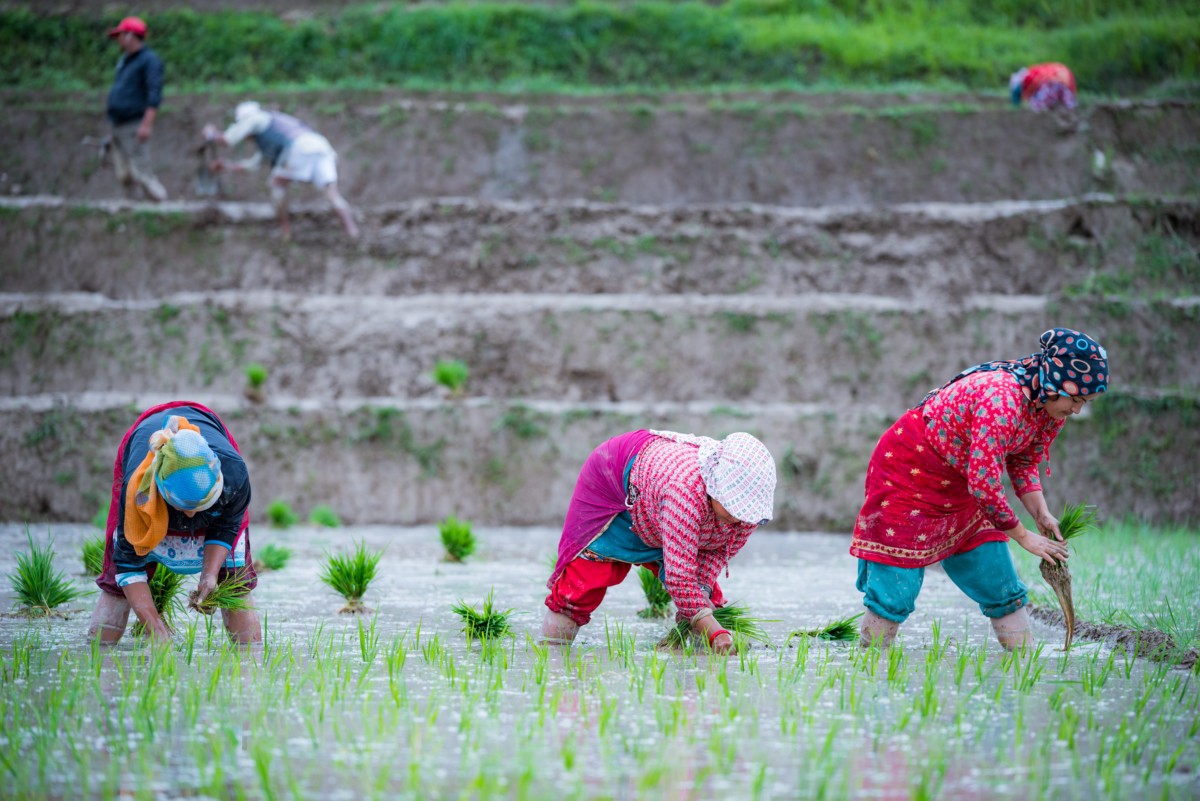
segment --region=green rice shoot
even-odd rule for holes
[[[462,394],[469,376],[469,366],[461,360],[439,360],[434,367],[433,376],[436,382],[450,390],[452,396],[456,397]]]
[[[292,549],[272,543],[268,543],[257,550],[254,561],[255,571],[274,571],[284,569],[292,554]]]
[[[181,597],[183,589],[184,576],[160,565],[155,568],[154,574],[149,581],[148,585],[155,608],[168,628],[173,630],[177,612],[181,611],[183,606]],[[139,619],[134,623],[131,633],[135,636],[143,635],[146,629]]]
[[[769,641],[769,637],[762,627],[762,623],[775,622],[752,616],[747,607],[734,603],[714,609],[714,616],[719,624],[733,635],[735,640],[754,641],[764,644]],[[691,631],[690,623],[681,621],[669,631],[659,643],[659,647],[684,648]]]
[[[1059,528],[1064,540],[1068,540],[1098,529],[1096,507],[1092,505],[1078,504],[1066,504],[1059,518]]]
[[[196,591],[192,593],[189,602],[189,607],[204,614],[211,614],[218,609],[223,610],[239,611],[251,609],[251,605],[246,596],[250,591],[248,587],[249,577],[239,572],[219,581],[211,593],[200,603],[195,602]]]
[[[788,637],[788,641],[794,638],[807,637],[837,642],[848,642],[857,640],[859,636],[857,621],[863,616],[862,612],[854,615],[833,621],[823,626],[810,629],[793,631]]]
[[[92,526],[102,530],[106,529],[109,514],[111,506],[111,499],[104,502],[98,509],[96,513],[90,521]]]
[[[509,619],[513,609],[498,611],[494,608],[493,593],[490,591],[483,603],[482,610],[477,610],[460,599],[451,609],[462,619],[464,624],[462,631],[466,634],[468,640],[488,641],[511,635]]]
[[[281,499],[276,499],[268,504],[266,512],[271,525],[278,528],[287,528],[297,523],[300,519],[287,502]]]
[[[17,566],[15,572],[8,574],[18,604],[24,613],[31,616],[47,616],[55,614],[57,607],[75,600],[84,594],[59,570],[54,569],[53,539],[44,547],[35,544],[27,527],[26,533],[30,548],[29,553],[18,552],[16,556]]]
[[[445,560],[451,562],[462,562],[476,550],[477,541],[473,533],[471,520],[461,520],[451,515],[438,524],[441,541],[446,553]]]
[[[310,521],[315,524],[331,528],[337,528],[342,525],[341,520],[331,507],[324,505],[318,505],[311,510],[310,515]]]
[[[319,573],[320,580],[344,598],[347,603],[339,612],[353,614],[369,611],[362,603],[362,599],[377,575],[379,562],[384,552],[368,550],[365,544],[360,542],[352,553],[334,555],[328,553]]]
[[[671,596],[659,578],[648,569],[640,568],[637,572],[648,606],[637,613],[639,617],[647,619],[659,619],[666,618],[670,613]]]
[[[81,556],[84,572],[89,575],[98,576],[103,570],[103,566],[105,546],[105,540],[103,536],[86,537],[81,546]]]

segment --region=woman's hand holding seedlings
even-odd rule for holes
[[[714,615],[710,613],[692,620],[692,626],[694,631],[710,643],[711,650],[715,653],[725,655],[735,653],[735,648],[731,634],[723,628]]]
[[[1069,557],[1068,547],[1065,542],[1052,539],[1030,531],[1018,523],[1017,527],[1005,533],[1017,542],[1024,549],[1052,565],[1066,561]],[[1057,534],[1057,525],[1055,531]]]

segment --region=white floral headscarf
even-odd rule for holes
[[[773,516],[773,498],[777,480],[774,460],[762,442],[748,433],[736,432],[719,441],[706,437],[667,431],[650,430],[652,434],[685,444],[698,446],[697,456],[701,475],[710,496],[718,501],[728,512],[741,521],[758,525],[766,524]]]

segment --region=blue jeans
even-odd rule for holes
[[[1027,588],[1017,574],[1006,542],[987,542],[970,551],[943,559],[941,564],[952,581],[969,597],[978,604],[982,613],[989,618],[1001,618],[1027,605]],[[924,568],[903,568],[860,559],[856,586],[864,595],[864,606],[881,617],[900,624],[915,610],[915,602],[923,583]]]

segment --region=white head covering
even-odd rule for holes
[[[777,480],[774,460],[762,442],[748,433],[736,432],[719,441],[706,437],[667,431],[651,430],[652,434],[685,444],[698,446],[697,456],[701,475],[709,495],[720,503],[728,512],[741,521],[758,525],[766,524],[773,516],[773,498]]]
[[[239,103],[235,110],[235,120],[239,122],[250,115],[255,114],[261,111],[261,106],[258,102],[252,101],[247,101]]]

